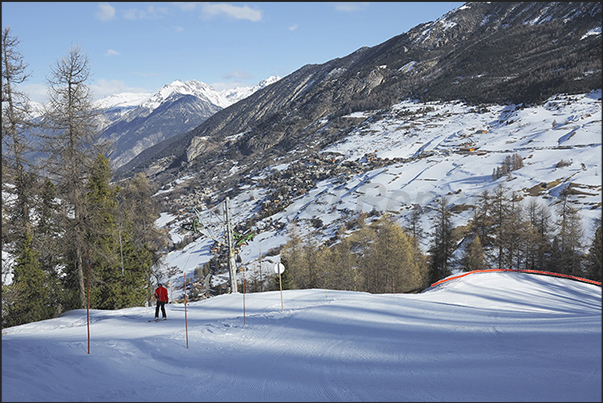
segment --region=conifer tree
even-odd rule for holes
[[[140,231],[152,231],[144,226],[144,222],[152,220],[153,208],[145,212],[145,206],[150,206],[151,196],[140,189],[140,178],[136,178],[131,182],[125,184],[126,191],[122,192],[120,187],[109,183],[112,175],[108,160],[104,155],[99,154],[91,171],[86,197],[86,204],[89,210],[87,219],[88,241],[90,245],[93,283],[91,294],[92,305],[96,308],[113,309],[143,305],[147,299],[150,289],[149,285],[150,279],[149,271],[155,262],[154,257],[158,254],[158,250],[153,250],[151,246],[157,244],[149,234],[137,234],[136,227]],[[121,196],[120,203],[117,197]]]
[[[435,218],[434,235],[430,251],[431,259],[430,280],[432,283],[437,281],[450,275],[451,271],[449,264],[453,252],[453,248],[451,212],[448,206],[448,200],[446,196],[442,196],[437,202],[436,210],[437,214]]]
[[[27,135],[32,127],[30,101],[26,94],[20,91],[18,86],[23,83],[29,78],[29,74],[26,70],[28,66],[18,48],[20,43],[19,39],[11,34],[11,27],[4,27],[2,33],[1,45],[2,63],[2,113],[1,128],[3,151],[2,157],[4,165],[9,166],[14,169],[15,175],[18,179],[27,172],[30,165],[25,154],[32,149]],[[28,221],[28,210],[23,205],[23,218]],[[27,194],[19,194],[20,197],[30,196]]]
[[[135,231],[131,222],[128,222],[121,232],[121,249],[120,253],[123,257],[123,269],[120,270],[119,277],[121,280],[121,290],[122,294],[118,300],[121,307],[143,306],[152,296],[154,282],[149,269],[156,263],[155,258],[157,251],[150,250],[147,246],[138,246],[135,237]]]
[[[118,195],[119,206],[117,218],[117,236],[121,241],[121,252],[124,256],[124,264],[127,268],[125,272],[127,276],[132,276],[131,287],[135,284],[145,290],[147,299],[152,302],[154,272],[158,270],[161,265],[161,251],[167,247],[167,234],[156,227],[155,222],[160,215],[157,201],[153,197],[155,190],[144,174],[138,173],[124,183]],[[131,290],[134,300],[138,300],[139,288]],[[140,283],[140,278],[144,276],[147,280],[146,284]],[[126,258],[126,249],[132,254]],[[126,248],[126,242],[134,243]]]
[[[376,293],[403,293],[416,291],[426,286],[428,281],[427,268],[425,261],[419,249],[416,240],[410,236],[390,217],[386,216],[370,226],[373,240],[365,254],[359,258],[359,263],[365,283],[364,291]]]
[[[65,268],[64,285],[69,292],[66,309],[81,308],[86,306],[85,268],[86,264],[86,252],[89,246],[86,241],[86,230],[85,226],[87,210],[83,191],[90,167],[97,153],[99,132],[96,126],[96,112],[92,105],[92,97],[87,83],[89,76],[88,59],[78,46],[74,46],[65,57],[51,66],[51,76],[49,80],[49,105],[44,117],[44,126],[51,134],[45,137],[45,151],[49,156],[46,167],[51,179],[58,183],[60,198],[67,208],[66,215],[62,217],[61,227],[65,230],[64,244],[65,248]]]
[[[157,201],[153,197],[155,189],[143,173],[137,173],[131,179],[124,183],[119,195],[120,207],[119,212],[118,223],[132,222],[137,240],[137,246],[141,247],[145,244],[151,250],[160,250],[166,246],[165,237],[167,236],[155,227],[155,222],[160,215]]]
[[[501,243],[503,247],[504,256],[503,261],[506,268],[512,269],[516,269],[520,268],[525,260],[526,254],[526,229],[523,218],[523,209],[521,204],[519,203],[520,199],[516,192],[512,192],[508,207],[507,214],[502,223]]]
[[[511,166],[512,170],[517,170],[523,167],[523,159],[518,153],[514,153],[512,156]]]
[[[505,249],[507,240],[505,237],[505,229],[507,225],[509,214],[509,206],[506,194],[506,189],[500,184],[494,191],[491,208],[492,225],[491,229],[495,236],[493,243],[494,249],[494,255],[497,269],[501,269],[505,268]]]
[[[37,182],[33,167],[26,158],[26,153],[31,150],[28,138],[28,134],[32,126],[30,115],[30,105],[28,97],[18,90],[18,86],[28,80],[27,65],[18,48],[20,40],[11,34],[9,26],[2,30],[1,44],[2,88],[2,109],[1,130],[3,150],[2,156],[3,176],[3,249],[15,254],[16,262],[13,268],[12,284],[3,288],[2,300],[3,306],[3,325],[14,325],[47,318],[49,304],[45,287],[45,278],[32,245],[33,229],[31,212],[34,205]],[[5,166],[12,174],[13,187],[4,184],[4,171]],[[5,200],[5,193],[14,195],[14,199],[9,201]],[[5,212],[10,219],[4,219]]]
[[[322,259],[326,273],[328,289],[348,290],[352,291],[357,290],[358,284],[357,271],[353,270],[356,266],[356,256],[352,250],[353,244],[349,237],[345,237],[341,233],[339,242],[324,250],[322,255]]]
[[[525,268],[533,270],[548,270],[548,263],[551,247],[553,225],[550,212],[547,207],[532,199],[528,204],[525,221],[526,231],[526,239],[525,244],[526,253]]]
[[[297,289],[304,288],[305,284],[305,268],[304,263],[305,259],[304,254],[304,250],[300,233],[296,223],[293,223],[289,232],[289,238],[287,242],[283,247],[281,253],[281,260],[286,262],[286,266],[290,273],[289,278],[291,282],[291,287]]]
[[[371,232],[368,250],[359,258],[359,265],[365,281],[364,286],[364,290],[368,292],[375,293],[395,293],[395,277],[396,259],[393,255],[396,247],[392,226],[382,220],[377,223],[374,223],[368,227]]]
[[[364,223],[359,230],[351,234],[348,238],[350,242],[349,248],[354,257],[352,270],[353,274],[353,278],[354,290],[361,291],[367,291],[372,279],[372,272],[365,267],[364,257],[369,253],[375,241],[375,232],[372,225]]]
[[[9,326],[13,326],[45,319],[51,317],[49,313],[50,309],[49,305],[47,289],[44,287],[45,283],[45,274],[41,269],[34,250],[33,251],[31,242],[32,238],[30,234],[26,234],[24,241],[20,245],[16,253],[16,262],[13,271],[13,279],[10,287],[14,293],[14,300],[5,307],[3,303],[3,325]]]
[[[358,287],[357,291],[363,291],[370,292],[378,287],[378,275],[374,272],[380,268],[372,266],[367,258],[375,242],[376,234],[374,230],[374,226],[365,224],[361,228],[350,235],[349,240],[351,244],[350,249],[355,256],[354,271],[354,285]]]
[[[595,234],[590,247],[589,252],[585,260],[585,270],[584,277],[597,281],[602,281],[602,269],[603,263],[602,255],[603,251],[601,218],[599,217],[596,222],[596,227]]]
[[[320,248],[316,241],[311,237],[306,237],[302,239],[294,230],[294,234],[285,246],[283,253],[287,257],[287,261],[291,269],[291,273],[290,277],[292,286],[298,289],[320,288],[324,286],[324,269]]]
[[[484,252],[479,235],[475,235],[474,239],[473,239],[469,245],[465,250],[462,260],[462,266],[465,271],[470,271],[484,269],[486,268],[486,264],[484,256]]]
[[[120,188],[110,185],[111,172],[108,159],[102,154],[98,154],[93,166],[90,171],[85,197],[85,204],[87,208],[86,225],[86,238],[90,260],[91,271],[90,280],[91,293],[90,297],[91,307],[99,309],[114,309],[123,307],[119,300],[123,294],[119,254],[119,243],[117,236],[116,216],[117,212],[117,194]]]
[[[492,209],[491,196],[487,189],[478,195],[478,199],[469,224],[470,231],[480,237],[480,241],[485,251],[492,246],[493,242],[491,209]]]
[[[410,215],[409,225],[407,229],[411,236],[413,236],[416,240],[420,241],[424,236],[424,232],[420,222],[421,216],[423,214],[423,210],[420,204],[414,204],[411,210]]]
[[[57,223],[62,211],[62,205],[57,199],[56,187],[47,177],[40,189],[39,200],[35,207],[38,218],[34,230],[33,246],[37,253],[41,268],[44,272],[46,276],[46,285],[53,310],[52,318],[62,313],[62,306],[63,294],[60,277],[61,277],[62,248],[60,246],[62,243],[62,232]]]
[[[577,209],[571,206],[567,194],[564,194],[557,208],[558,221],[556,226],[557,230],[553,240],[551,266],[553,271],[566,274],[581,276],[582,274],[581,269],[583,256],[582,253],[582,243],[583,231],[581,225],[581,220]]]
[[[307,289],[314,288],[324,288],[324,274],[325,268],[323,264],[320,245],[317,243],[314,237],[310,236],[304,239],[303,248],[305,275],[303,288]]]
[[[60,215],[61,205],[57,198],[57,192],[56,187],[50,179],[46,178],[41,186],[39,197],[39,201],[36,206],[36,210],[38,218],[35,231],[37,235],[41,238],[38,247],[41,247],[48,242],[50,237],[58,237],[60,234],[60,230],[57,224],[58,213]]]
[[[3,190],[9,194],[14,194],[16,201],[5,206],[4,200],[3,204],[12,219],[6,222],[7,226],[7,241],[23,242],[25,236],[31,235],[31,225],[30,212],[33,205],[35,182],[35,177],[25,155],[31,149],[27,134],[32,126],[30,118],[30,102],[26,95],[18,90],[18,86],[26,81],[30,75],[26,71],[28,66],[19,50],[19,39],[11,34],[10,27],[5,27],[2,32],[1,45],[2,59],[2,116],[1,123],[3,172],[5,165],[13,174],[12,180],[14,186],[6,186],[3,180]]]

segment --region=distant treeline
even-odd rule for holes
[[[601,281],[601,220],[597,219],[597,227],[590,246],[584,244],[584,233],[578,211],[569,204],[565,193],[552,214],[551,209],[532,198],[527,204],[522,204],[516,194],[499,187],[491,194],[485,190],[481,195],[467,226],[453,227],[451,223],[452,213],[446,197],[438,199],[433,227],[426,231],[418,225],[423,209],[417,205],[412,209],[408,227],[404,228],[389,216],[382,216],[367,225],[367,214],[361,213],[352,224],[353,232],[344,226],[331,241],[319,245],[311,236],[302,236],[295,230],[291,231],[290,238],[281,251],[281,260],[286,267],[282,277],[283,287],[292,289],[323,288],[381,293],[404,293],[420,291],[437,281],[452,274],[452,270],[470,271],[481,269],[525,269],[551,271]],[[419,240],[429,236],[429,251],[424,255],[419,246]]]

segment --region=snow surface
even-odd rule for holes
[[[601,89],[585,94],[568,96],[562,94],[552,97],[541,106],[491,105],[483,110],[458,102],[437,102],[423,103],[412,100],[404,100],[385,112],[354,113],[348,117],[366,119],[342,141],[322,150],[340,154],[345,161],[355,161],[370,153],[382,158],[399,158],[404,160],[343,179],[333,178],[318,182],[314,188],[296,198],[282,211],[257,222],[252,230],[258,235],[241,250],[239,255],[249,277],[259,278],[260,267],[264,273],[280,260],[280,255],[264,256],[269,251],[285,244],[288,240],[291,222],[296,221],[301,234],[323,241],[331,237],[351,213],[378,211],[391,214],[404,226],[414,203],[424,208],[421,224],[425,232],[430,232],[437,199],[446,195],[451,206],[462,207],[452,214],[453,226],[466,225],[472,216],[479,195],[486,190],[491,194],[501,185],[523,197],[524,208],[532,198],[549,208],[555,219],[555,211],[561,192],[570,185],[579,192],[568,199],[581,214],[586,249],[591,244],[595,228],[595,220],[601,217],[602,187],[602,158]],[[181,285],[182,271],[191,279],[195,270],[210,260],[213,240],[207,237],[199,237],[183,249],[169,252],[165,259],[165,266],[178,269],[179,274],[173,283]],[[246,188],[230,201],[232,220],[235,225],[252,218],[269,191],[254,185]],[[166,228],[175,243],[191,233],[182,230],[181,224],[193,217],[188,210],[177,216],[165,213],[157,222],[158,227]],[[493,170],[515,152],[522,157],[524,166],[513,172],[510,178],[491,179]],[[284,170],[289,166],[276,159],[269,170]],[[317,216],[325,225],[317,232],[310,222]],[[212,277],[212,284],[229,281],[227,274]],[[431,234],[426,234],[421,245],[425,252],[428,248]],[[474,152],[464,153],[458,150],[468,144],[476,148]],[[544,183],[549,186],[537,196],[530,194]],[[556,167],[561,160],[572,162],[569,166]],[[211,195],[218,201],[224,195]],[[329,125],[328,120],[322,120],[321,125]],[[238,282],[242,281],[242,273],[238,273]],[[166,194],[175,188],[160,191]],[[204,206],[195,206],[202,211]]]
[[[601,287],[572,280],[525,273],[474,273],[432,287],[420,294],[377,294],[319,289],[280,291],[246,294],[228,294],[188,304],[176,303],[167,304],[168,321],[148,323],[155,313],[153,307],[90,311],[90,342],[88,351],[86,310],[74,310],[55,318],[2,330],[2,401],[407,401],[601,401]]]

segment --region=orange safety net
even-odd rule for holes
[[[458,275],[446,278],[431,284],[431,287],[448,281],[466,276],[470,274],[476,273],[487,272],[516,272],[536,274],[547,275],[559,277],[568,278],[574,280],[585,282],[600,286],[603,284],[597,281],[575,276],[564,274],[544,271],[524,269],[487,269],[483,270],[476,270],[468,272]]]

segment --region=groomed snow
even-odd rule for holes
[[[58,318],[4,329],[2,337],[2,401],[411,401],[601,401],[601,287],[572,280],[525,273],[476,273],[432,287],[421,294],[374,294],[319,289],[283,291],[261,293],[224,295],[186,305],[171,302],[167,307],[168,321],[149,324],[154,307],[129,308],[114,311],[90,310],[90,355],[87,340],[86,310],[70,311]]]

